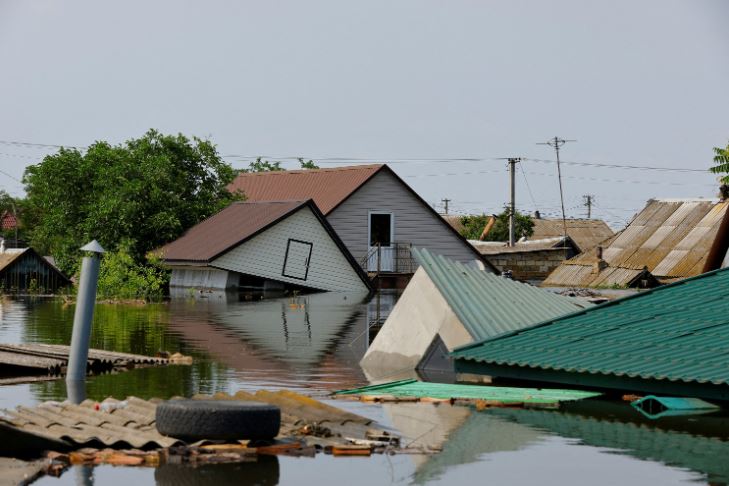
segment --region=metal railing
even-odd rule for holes
[[[367,254],[359,263],[366,272],[377,275],[385,273],[390,273],[413,274],[417,265],[411,253],[412,243],[406,242],[394,242],[388,246],[383,246],[378,244],[370,249]]]

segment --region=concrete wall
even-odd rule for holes
[[[304,207],[282,221],[211,262],[211,266],[240,273],[326,291],[367,291],[366,286],[350,263],[309,207]],[[282,275],[289,238],[313,243],[308,274],[306,281]]]
[[[472,338],[423,269],[419,267],[385,323],[360,363],[368,379],[375,381],[389,381],[400,378],[415,369],[434,338],[439,333],[449,351],[457,347],[472,342]]]
[[[426,248],[433,252],[463,263],[473,262],[477,257],[469,244],[457,237],[442,218],[426,207],[394,177],[386,171],[381,171],[326,217],[359,263],[365,257],[368,250],[368,232],[369,212],[391,212],[394,218],[394,241],[410,243],[419,248]]]
[[[507,270],[511,270],[514,279],[522,281],[536,282],[540,282],[546,279],[549,274],[564,260],[565,252],[563,249],[544,249],[546,250],[522,252],[512,252],[495,255],[485,255],[486,259],[501,271]]]

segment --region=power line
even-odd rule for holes
[[[555,149],[556,157],[558,178],[563,224],[563,233],[564,241],[567,241],[567,229],[565,212],[562,180],[560,164],[559,151],[564,144],[568,142],[574,142],[577,140],[565,140],[556,136],[553,138],[546,142],[540,142],[539,145],[548,145]],[[566,257],[566,249],[565,251],[565,259]]]

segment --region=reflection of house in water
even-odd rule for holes
[[[413,482],[417,484],[426,483],[439,477],[450,467],[477,462],[482,454],[504,451],[516,451],[538,441],[544,434],[533,428],[482,412],[477,412],[468,407],[442,404],[438,406],[427,403],[401,404],[384,403],[383,408],[394,426],[407,442],[412,441],[417,445],[436,447],[442,447],[442,451],[434,455],[410,455],[416,466]]]
[[[726,459],[729,455],[729,421],[728,417],[704,416],[692,420],[686,417],[676,417],[654,421],[642,418],[638,412],[623,404],[613,404],[606,402],[569,403],[569,412],[522,409],[492,409],[489,413],[517,424],[538,428],[563,437],[579,439],[583,444],[610,449],[612,453],[620,453],[639,459],[659,462],[692,470],[706,475],[710,484],[725,484],[729,482],[729,464]]]
[[[171,306],[171,327],[199,347],[206,350],[218,360],[245,375],[246,379],[254,380],[258,377],[270,384],[279,382],[283,386],[310,386],[318,380],[317,386],[340,388],[342,383],[360,384],[366,381],[356,365],[366,349],[367,314],[366,293],[326,292],[253,301],[240,300],[237,293],[209,293],[205,299],[173,299]]]

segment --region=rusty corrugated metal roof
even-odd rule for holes
[[[241,243],[309,202],[307,201],[271,201],[269,202],[236,202],[190,229],[180,238],[162,247],[159,251],[162,257],[166,261],[208,262],[232,247]]]
[[[721,225],[726,216],[728,203],[697,199],[693,200],[649,200],[646,206],[625,229],[603,242],[603,258],[611,268],[618,268],[640,270],[644,267],[658,279],[665,281],[698,275],[714,268],[707,268],[707,258],[714,244]],[[543,285],[571,286],[576,285],[593,287],[605,285],[602,279],[587,276],[596,256],[592,251],[577,256],[561,265],[549,277]],[[576,270],[572,268],[562,268],[568,265],[580,265],[584,274],[579,284],[573,280]],[[627,270],[623,275],[623,280],[631,278]]]
[[[588,250],[615,234],[604,221],[596,219],[567,219],[567,233],[582,251]],[[533,240],[563,236],[563,221],[560,219],[535,219],[531,220],[534,222],[533,233],[529,238]]]
[[[313,199],[322,213],[326,215],[346,199],[381,169],[386,166],[380,164],[321,169],[244,173],[239,175],[228,187],[231,192],[242,191],[248,201],[253,202],[279,200],[296,200]]]

